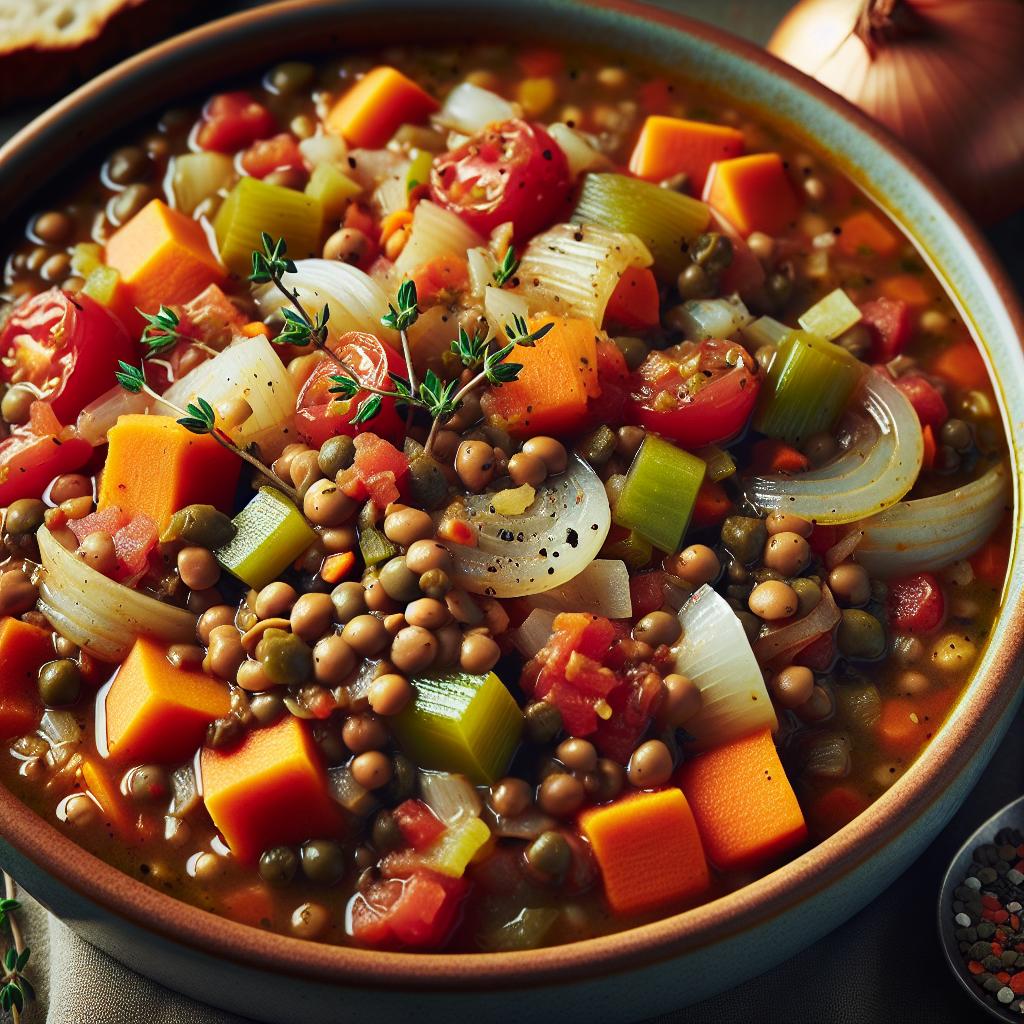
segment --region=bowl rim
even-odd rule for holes
[[[762,925],[812,896],[822,892],[865,863],[939,799],[943,777],[962,772],[1013,700],[1010,683],[1020,677],[1024,656],[1024,592],[1005,599],[997,621],[1016,623],[1015,639],[988,652],[988,671],[971,679],[972,719],[969,729],[962,714],[944,725],[909,771],[860,816],[833,836],[763,877],[709,903],[622,932],[529,952],[448,954],[382,952],[316,943],[250,927],[218,916],[159,891],[84,850],[0,786],[0,835],[22,856],[83,898],[137,927],[169,941],[242,966],[336,984],[380,984],[399,989],[442,990],[561,983],[662,961]],[[549,4],[585,19],[592,8],[687,35],[776,76],[882,148],[917,183],[956,229],[988,278],[1017,337],[1024,337],[1024,317],[1003,269],[973,223],[925,168],[883,129],[838,95],[751,43],[682,14],[630,0],[549,0]],[[39,160],[30,152],[50,134],[73,123],[77,105],[94,101],[139,74],[152,59],[165,59],[263,22],[267,33],[305,11],[321,9],[344,18],[347,0],[283,0],[213,21],[151,47],[98,76],[37,117],[0,149],[0,169],[14,161],[15,175]],[[1022,556],[1015,545],[1011,570]],[[1022,517],[1018,501],[1015,523]]]

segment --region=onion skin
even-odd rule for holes
[[[894,133],[898,140],[920,158],[977,218],[990,223],[1019,209],[1024,199],[1024,4],[1019,0],[801,0],[779,24],[767,49],[855,104]]]

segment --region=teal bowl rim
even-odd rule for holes
[[[183,92],[174,86],[185,79],[188,93],[292,53],[392,41],[398,24],[407,38],[484,36],[488,30],[556,45],[559,35],[669,67],[685,55],[684,77],[707,82],[726,97],[745,89],[740,105],[757,111],[814,149],[846,153],[833,159],[898,221],[950,291],[982,347],[993,374],[1014,459],[1014,528],[1020,525],[1019,479],[1024,420],[1024,360],[1016,340],[1024,334],[1024,317],[1003,271],[972,222],[928,172],[891,137],[847,102],[755,46],[690,18],[629,0],[600,0],[587,4],[566,0],[443,0],[428,10],[412,0],[288,0],[212,22],[145,51],[96,78],[44,113],[0,149],[0,180],[6,195],[30,196],[69,163],[68,156]],[[1019,544],[1014,543],[1004,606],[971,684],[921,757],[892,788],[849,825],[812,849],[743,888],[701,906],[627,931],[537,951],[493,954],[427,954],[385,953],[312,943],[236,924],[150,888],[82,849],[0,786],[0,819],[5,840],[44,873],[116,916],[174,943],[252,968],[341,984],[386,985],[395,989],[454,990],[564,983],[670,959],[771,922],[804,901],[833,887],[909,828],[968,767],[1015,699],[1024,662],[1024,572]]]

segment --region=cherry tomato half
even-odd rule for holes
[[[384,398],[379,412],[372,420],[362,424],[352,422],[358,411],[371,396],[365,390],[347,402],[330,393],[331,384],[329,378],[342,372],[333,361],[324,360],[306,382],[299,395],[296,414],[298,432],[305,441],[318,448],[330,437],[342,435],[353,436],[367,429],[386,439],[401,444],[404,433],[404,420],[396,410],[394,401]],[[350,332],[341,336],[332,348],[353,371],[358,379],[376,388],[390,390],[389,371],[406,376],[405,360],[396,349],[370,334],[359,332]]]
[[[468,225],[485,235],[500,224],[512,221],[517,239],[529,237],[553,223],[570,199],[571,183],[566,157],[552,137],[541,127],[519,119],[511,119],[484,129],[458,148],[438,156],[434,161],[431,174],[431,196],[436,203],[461,217]]]
[[[1,374],[9,384],[24,382],[36,385],[62,425],[73,423],[81,409],[112,386],[118,361],[135,362],[138,349],[118,319],[105,308],[85,294],[71,296],[56,287],[31,298],[15,308],[0,333]]]
[[[201,149],[229,153],[269,136],[276,130],[276,122],[271,112],[245,91],[214,95],[203,110],[203,118],[196,131],[196,142]]]
[[[686,342],[665,350],[652,352],[633,375],[633,389],[626,406],[626,419],[691,449],[729,439],[744,429],[755,405],[761,382],[757,364],[740,346],[721,340],[708,340],[700,343]]]

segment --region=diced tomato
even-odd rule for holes
[[[118,560],[118,567],[113,578],[130,586],[139,580],[148,568],[150,554],[158,543],[158,531],[155,523],[147,516],[139,514],[113,534],[114,549]]]
[[[756,363],[741,346],[722,340],[708,340],[700,343],[685,342],[666,350],[652,352],[632,377],[632,392],[624,410],[628,422],[640,425],[689,449],[697,448],[732,438],[745,427],[755,405],[761,382],[760,372]]]
[[[135,363],[138,348],[118,319],[105,308],[83,293],[71,295],[55,287],[18,303],[0,331],[0,376],[8,383],[29,383],[39,389],[62,425],[72,424],[83,407],[109,389],[119,360]]]
[[[794,474],[805,472],[809,467],[809,461],[805,455],[786,443],[776,439],[767,438],[757,441],[752,447],[750,469],[751,474]]]
[[[400,490],[408,475],[409,463],[405,455],[386,440],[373,433],[367,432],[357,436],[355,440],[356,453],[354,467],[365,485],[370,496],[381,508],[398,499]]]
[[[630,267],[625,270],[610,298],[605,311],[604,325],[607,330],[615,326],[631,330],[644,331],[658,327],[660,323],[660,299],[657,283],[653,273],[648,268]]]
[[[936,629],[942,622],[945,616],[945,600],[940,581],[931,573],[925,572],[891,585],[888,596],[888,612],[891,625],[898,631],[919,634],[928,633]]]
[[[881,297],[865,303],[860,306],[862,322],[870,331],[872,337],[871,360],[884,363],[890,361],[902,352],[911,337],[912,327],[909,305],[904,300]]]
[[[81,518],[69,520],[67,524],[80,544],[93,532],[103,532],[112,536],[128,523],[128,517],[119,506],[109,506]]]
[[[502,223],[512,221],[517,239],[525,239],[551,225],[569,204],[572,189],[566,156],[543,127],[517,118],[486,127],[459,147],[435,158],[431,173],[431,196],[436,203],[461,217],[472,228],[485,235]]]
[[[89,442],[77,437],[61,440],[55,435],[41,436],[24,427],[13,430],[9,437],[0,442],[0,507],[22,498],[40,497],[48,485],[56,476],[81,469],[93,456],[93,447]]]
[[[950,416],[944,398],[938,391],[924,376],[917,374],[909,374],[896,379],[895,384],[906,396],[914,408],[922,425],[929,425],[936,431]]]
[[[665,602],[663,587],[664,575],[659,569],[651,572],[631,576],[629,586],[634,617],[639,618],[661,608]]]
[[[276,170],[305,169],[297,138],[286,132],[264,139],[259,139],[250,145],[241,156],[241,165],[248,175],[262,179]]]
[[[932,426],[925,424],[922,429],[923,450],[922,467],[925,470],[931,470],[934,468],[937,451],[937,446]]]
[[[722,484],[716,481],[705,479],[702,483],[698,492],[690,525],[694,529],[707,528],[720,525],[732,510],[732,502]]]
[[[378,414],[368,423],[354,423],[355,416],[371,398],[370,392],[361,391],[350,401],[336,401],[330,390],[330,378],[340,372],[334,361],[324,360],[314,371],[300,391],[296,413],[297,429],[302,438],[318,448],[331,437],[341,435],[354,436],[371,429],[386,438],[400,440],[405,434],[404,419],[398,414],[394,400],[384,399]],[[390,345],[369,334],[361,332],[347,332],[331,347],[343,361],[354,370],[358,379],[375,388],[391,389],[390,372],[406,374],[403,356]]]
[[[196,142],[201,149],[230,153],[273,134],[277,126],[274,117],[267,108],[253,99],[247,92],[240,91],[215,95],[206,105],[196,135]]]
[[[467,261],[459,256],[441,255],[420,266],[413,275],[418,304],[423,309],[441,302],[449,303],[466,290],[469,284]]]
[[[388,879],[374,884],[355,896],[350,905],[351,935],[358,943],[376,948],[440,948],[448,937],[456,921],[461,904],[470,887],[465,880],[446,877],[420,868],[403,879]]]
[[[438,819],[426,804],[416,799],[408,799],[393,810],[393,817],[406,843],[416,850],[421,850],[433,844],[444,833],[446,825]]]
[[[608,695],[607,700],[612,709],[612,717],[599,722],[593,736],[593,742],[601,754],[623,764],[627,763],[639,740],[646,731],[657,708],[662,689],[660,679],[655,673],[644,673],[637,681],[622,684]]]
[[[839,531],[837,526],[816,523],[808,539],[809,548],[817,555],[822,556],[839,540]]]

